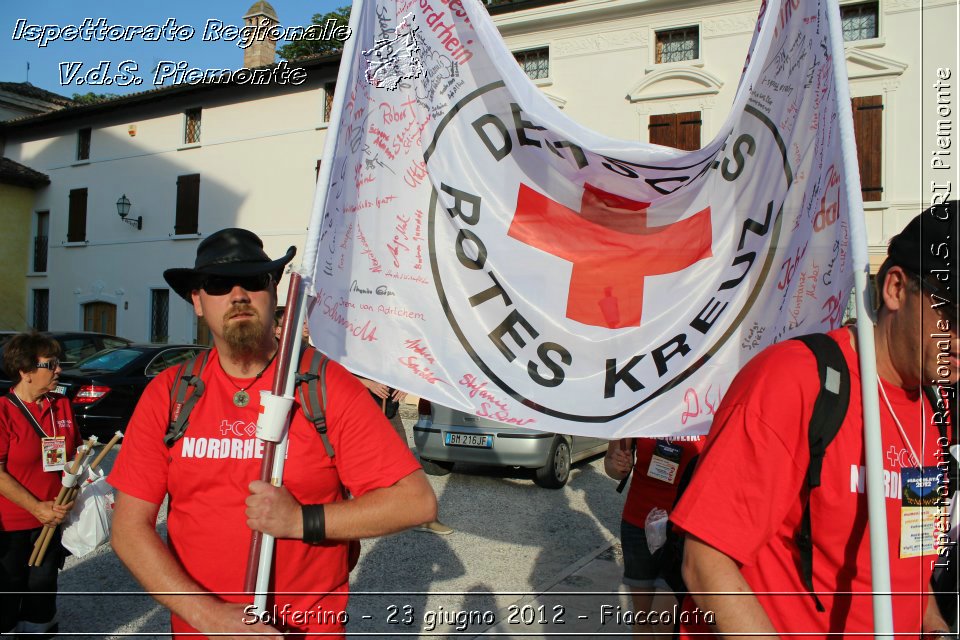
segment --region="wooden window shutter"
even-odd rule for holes
[[[677,137],[677,114],[663,114],[659,115],[651,115],[648,126],[649,138],[649,143],[672,147],[676,147]]]
[[[700,148],[701,142],[701,112],[685,112],[677,114],[671,114],[651,115],[648,127],[649,135],[649,141],[652,143],[684,150],[695,150]]]
[[[174,233],[178,235],[183,234],[198,234],[199,194],[200,174],[190,174],[177,177],[177,194],[175,228]]]
[[[86,223],[88,191],[85,187],[81,189],[74,189],[69,192],[69,206],[68,229],[68,242],[84,242],[86,239]]]
[[[688,112],[677,114],[677,139],[676,148],[684,150],[696,150],[701,148],[701,127],[702,121],[700,112]]]
[[[883,198],[882,175],[882,131],[883,105],[881,96],[867,96],[852,99],[854,128],[861,182],[862,197],[864,201],[879,201]]]

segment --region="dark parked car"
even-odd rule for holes
[[[82,360],[105,349],[125,346],[131,344],[130,340],[107,334],[91,332],[75,331],[71,332],[40,332],[53,338],[60,344],[62,354],[60,360],[62,370],[72,367]],[[13,384],[0,365],[0,395],[5,394]],[[0,337],[0,356],[2,356],[3,346],[12,337],[20,332],[1,332]]]
[[[109,440],[116,431],[123,431],[146,385],[158,374],[167,368],[188,360],[208,347],[197,345],[132,344],[98,353],[80,362],[73,368],[64,370],[61,374],[57,391],[70,398],[81,433],[85,438],[95,434],[101,441]]]
[[[418,406],[419,418],[413,429],[415,445],[425,472],[431,475],[444,475],[450,472],[456,463],[467,463],[532,469],[534,480],[540,487],[556,489],[563,487],[569,479],[571,464],[606,451],[608,440],[543,432],[498,422],[432,403],[421,399]]]

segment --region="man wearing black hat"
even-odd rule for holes
[[[244,229],[224,229],[200,242],[194,269],[167,269],[164,279],[209,325],[215,345],[199,375],[205,391],[189,412],[188,428],[178,440],[166,444],[177,367],[163,372],[147,387],[127,428],[124,445],[109,479],[117,491],[113,528],[113,549],[143,586],[172,611],[172,633],[262,634],[278,638],[277,630],[304,633],[344,633],[351,540],[389,534],[436,518],[436,499],[417,461],[396,435],[362,385],[337,363],[329,362],[324,375],[325,415],[334,458],[328,456],[321,438],[296,405],[293,410],[283,488],[258,481],[263,447],[255,436],[260,390],[270,390],[277,347],[273,329],[278,279],[296,251],[292,246],[281,259],[269,259],[258,236]],[[271,589],[277,593],[268,604],[269,626],[250,612],[251,597],[241,593],[252,528],[277,537]],[[158,510],[168,495],[168,547],[155,530]]]
[[[850,397],[844,421],[825,451],[819,487],[810,490],[806,477],[810,461],[809,424],[821,384],[812,351],[793,339],[770,346],[751,360],[735,378],[720,405],[694,477],[670,518],[686,532],[683,576],[698,608],[715,612],[716,626],[683,625],[683,636],[695,631],[729,634],[748,632],[764,635],[805,634],[818,636],[873,633],[870,554],[864,474],[864,448],[861,385],[879,385],[880,427],[884,457],[883,470],[895,633],[917,637],[929,598],[931,566],[938,557],[933,508],[920,510],[906,498],[931,477],[936,479],[945,441],[932,417],[941,408],[924,400],[921,385],[955,385],[958,371],[957,305],[957,202],[945,206],[926,210],[890,242],[888,257],[878,274],[879,309],[874,330],[878,379],[861,379],[856,331],[846,327],[827,333],[839,346],[850,373]],[[812,589],[803,581],[803,555],[795,539],[808,504],[812,549]],[[831,388],[829,371],[825,388]]]

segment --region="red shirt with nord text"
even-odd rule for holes
[[[245,503],[250,482],[259,478],[262,459],[262,443],[255,438],[260,390],[270,390],[276,363],[271,363],[260,380],[229,378],[220,366],[217,350],[212,350],[202,376],[206,390],[192,410],[185,435],[168,450],[163,441],[169,421],[170,392],[177,368],[168,369],[149,384],[135,411],[109,482],[120,491],[157,505],[170,495],[167,520],[169,547],[191,578],[211,593],[242,592],[251,531],[246,524]],[[336,456],[329,458],[314,425],[305,419],[298,404],[294,404],[283,484],[300,503],[319,504],[343,500],[343,485],[356,497],[376,489],[390,486],[421,467],[359,381],[341,366],[331,360],[326,369],[326,414],[329,438]],[[287,618],[276,621],[290,631],[313,632],[342,632],[344,628],[331,617],[345,610],[348,590],[348,543],[335,540],[312,546],[297,540],[277,539],[271,590],[297,593],[272,597],[268,603],[268,611],[286,611]],[[241,409],[231,401],[238,387],[252,383],[249,404]],[[173,633],[187,633],[193,629],[174,615]],[[250,602],[249,596],[221,595],[229,602]]]

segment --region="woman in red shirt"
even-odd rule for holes
[[[56,608],[57,575],[65,557],[56,534],[40,567],[27,567],[34,543],[45,527],[55,527],[63,521],[73,503],[59,506],[53,504],[61,486],[62,470],[80,442],[70,403],[64,396],[52,392],[58,380],[60,347],[54,339],[35,333],[17,335],[6,343],[3,356],[4,369],[15,383],[7,396],[0,399],[0,633],[57,633]]]
[[[667,512],[673,509],[679,481],[691,459],[702,451],[703,437],[683,437],[678,439],[656,438],[636,438],[633,445],[629,439],[610,441],[604,463],[605,473],[616,480],[622,480],[632,471],[632,478],[623,511],[621,526],[621,542],[624,558],[624,573],[623,582],[631,591],[634,619],[644,626],[637,630],[637,634],[660,633],[659,637],[665,637],[673,631],[673,621],[661,621],[659,611],[671,611],[676,601],[667,584],[661,576],[660,555],[651,553],[648,546],[645,528],[647,518],[655,508]],[[654,607],[655,596],[660,598]]]

